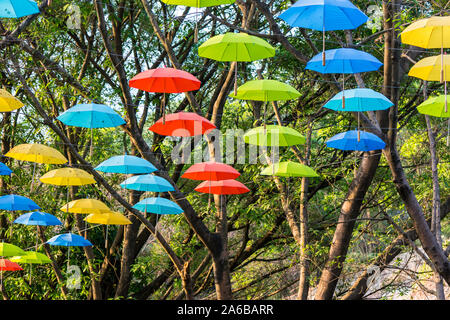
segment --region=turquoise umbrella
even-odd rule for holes
[[[142,212],[148,212],[156,214],[179,214],[183,213],[183,209],[179,205],[172,201],[164,198],[158,197],[150,197],[152,198],[147,198],[140,201],[132,207]]]
[[[155,166],[145,159],[134,156],[128,155],[122,155],[118,156],[114,156],[104,161],[97,166],[95,170],[107,173],[135,174],[146,174],[151,173],[158,170]]]
[[[29,15],[35,14],[40,12],[38,5],[35,1],[27,0],[0,0],[0,18],[18,18]]]
[[[165,179],[161,177],[149,174],[144,175],[138,175],[130,177],[120,184],[122,188],[140,191],[147,192],[167,192],[175,190],[171,184]]]

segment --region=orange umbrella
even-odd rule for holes
[[[230,179],[229,180],[211,181],[205,181],[196,187],[195,190],[202,193],[206,193],[222,195],[239,194],[246,193],[250,191],[244,184],[236,180]]]
[[[193,165],[185,171],[185,173],[180,177],[193,180],[205,180],[214,181],[223,180],[234,179],[240,176],[240,173],[235,169],[229,165],[223,163],[209,162],[205,162],[199,163]]]
[[[201,116],[196,113],[188,112],[179,112],[177,113],[166,115],[165,122],[163,118],[159,119],[156,123],[152,125],[149,129],[151,131],[161,135],[166,136],[188,137],[198,135],[202,135],[208,131],[217,128],[214,124],[205,118]]]

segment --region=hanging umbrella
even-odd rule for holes
[[[22,215],[13,221],[13,223],[26,225],[47,226],[51,226],[62,225],[62,223],[58,218],[51,214],[43,212],[37,211],[33,211],[35,212],[30,212]]]
[[[117,212],[111,212],[113,211],[99,214],[89,214],[85,219],[86,222],[94,224],[99,224],[106,225],[105,246],[105,248],[108,248],[108,226],[111,225],[128,225],[133,223],[126,217],[121,213]]]
[[[96,167],[94,169],[101,172],[110,173],[135,174],[146,174],[151,173],[158,170],[155,166],[145,159],[134,156],[128,155],[121,155],[117,156],[114,156],[106,160],[101,163]]]
[[[9,260],[5,259],[0,259],[0,288],[4,289],[3,288],[3,272],[6,271],[18,271],[23,270],[18,264]]]
[[[35,14],[40,12],[39,8],[36,2],[31,0],[0,0],[0,18],[18,18],[29,15]]]
[[[385,148],[385,142],[375,135],[371,133],[362,131],[360,133],[360,139],[358,142],[358,133],[355,129],[354,131],[349,131],[338,134],[331,138],[326,142],[327,147],[343,150],[362,151],[366,152],[376,150],[381,150]]]
[[[318,173],[314,170],[308,166],[295,162],[289,161],[285,161],[287,162],[282,162],[273,164],[265,168],[260,174],[263,175],[272,175],[284,177],[319,177]]]
[[[350,48],[339,48],[325,51],[325,55],[328,62],[325,66],[322,63],[321,53],[315,56],[307,63],[306,68],[308,70],[312,70],[323,74],[340,73],[343,75],[343,88],[345,92],[345,79],[344,74],[353,74],[378,70],[383,64],[371,54]],[[342,97],[342,107],[345,108],[345,94]]]
[[[0,257],[10,257],[18,255],[21,255],[25,254],[25,251],[18,247],[14,245],[8,243],[0,242]]]
[[[46,146],[41,144],[21,144],[16,146],[7,152],[5,156],[21,161],[33,162],[33,170],[32,181],[30,187],[30,191],[32,191],[34,180],[36,167],[36,163],[43,164],[64,164],[68,162],[67,158],[57,150],[51,147]]]
[[[244,134],[244,139],[245,143],[262,146],[290,146],[303,144],[306,142],[306,138],[294,129],[287,127],[275,125],[269,125],[264,128],[263,126],[251,129]]]
[[[10,176],[12,172],[12,170],[7,166],[3,163],[0,162],[0,175],[3,175]]]
[[[193,75],[185,71],[172,68],[163,68],[151,69],[138,74],[129,81],[129,86],[138,89],[149,92],[163,93],[162,113],[163,125],[165,122],[165,93],[179,93],[198,90],[202,83]]]
[[[142,212],[147,212],[157,214],[179,214],[183,213],[183,209],[179,205],[172,201],[164,198],[158,197],[150,197],[152,198],[147,198],[140,201],[133,206],[133,208]]]
[[[367,22],[368,16],[349,1],[345,0],[299,0],[278,17],[286,22],[292,27],[297,27],[311,29],[323,32],[323,45],[322,62],[324,66],[326,61],[325,50],[325,31],[346,30],[352,30]]]
[[[75,246],[82,246],[80,247],[88,246],[92,246],[93,244],[88,240],[78,235],[69,232],[64,234],[57,235],[48,240],[46,243],[47,244],[54,246],[67,246],[68,248],[68,257],[67,268],[69,268],[70,262],[70,247]]]
[[[234,94],[237,95],[237,62],[248,62],[273,57],[276,51],[269,43],[262,39],[245,33],[228,33],[218,35],[211,38],[204,42],[198,49],[198,56],[218,61],[236,62],[235,69],[235,73]]]
[[[60,210],[67,213],[86,214],[93,214],[91,213],[99,214],[109,212],[111,211],[109,207],[101,201],[94,199],[77,199],[66,204],[60,208]]]
[[[444,55],[440,55],[438,56],[433,56],[425,58],[416,63],[409,71],[408,75],[427,81],[443,81],[444,83],[445,111],[446,113],[448,109],[447,96],[447,81],[450,81],[450,56]]]
[[[446,103],[449,97],[442,95],[435,97],[430,97],[425,101],[418,106],[417,109],[419,113],[428,115],[436,117],[444,117],[449,118],[447,128],[448,126],[447,141],[447,146],[450,146],[450,111],[446,107]]]
[[[15,256],[11,258],[11,261],[18,263],[25,263],[30,265],[29,282],[31,286],[32,278],[32,265],[35,264],[47,264],[52,262],[47,256],[41,253],[35,252],[26,252],[26,254],[21,256]]]
[[[91,147],[90,152],[92,158],[93,150],[93,146],[92,142],[93,138],[93,128],[106,128],[119,126],[126,123],[120,115],[110,107],[103,104],[90,103],[88,104],[79,104],[72,107],[58,116],[57,119],[66,125],[71,126],[87,128],[91,129]]]
[[[12,95],[7,91],[3,89],[0,89],[0,112],[10,112],[14,110],[18,109],[24,106],[22,102]],[[0,4],[0,12],[1,10],[1,2]]]
[[[244,184],[236,180],[228,179],[229,180],[211,181],[205,181],[198,185],[194,190],[198,192],[222,195],[239,194],[246,193],[250,191]]]
[[[166,116],[165,123],[163,123],[163,119],[161,118],[150,127],[149,130],[163,136],[169,136],[186,137],[198,135],[202,135],[208,131],[217,128],[214,124],[205,118],[201,116],[196,113],[188,112],[177,112],[179,113],[170,114]]]
[[[167,192],[175,190],[171,184],[165,179],[161,177],[149,174],[144,175],[138,175],[130,177],[120,184],[122,188],[140,191],[149,192]]]
[[[181,177],[184,178],[194,180],[203,180],[214,181],[223,180],[234,179],[240,176],[240,173],[235,169],[229,165],[222,163],[218,163],[210,161],[210,162],[197,163],[188,168]]]
[[[23,196],[12,194],[11,195],[7,195],[0,197],[0,210],[15,211],[22,211],[37,210],[41,209],[35,202],[28,198]]]
[[[355,88],[357,89],[346,90],[341,92],[337,94],[322,107],[337,111],[358,112],[358,131],[359,133],[360,121],[360,112],[370,111],[383,110],[390,108],[393,104],[390,100],[383,95],[371,89],[363,88]],[[346,103],[345,107],[343,109],[342,100],[345,95]],[[358,134],[358,139],[360,138]]]

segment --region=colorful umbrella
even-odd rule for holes
[[[31,0],[0,0],[0,18],[18,18],[29,15],[35,14],[40,12],[39,8],[36,2]]]
[[[84,220],[89,223],[106,225],[105,242],[105,248],[108,248],[108,226],[111,225],[128,225],[133,223],[126,217],[121,213],[117,212],[111,212],[113,211],[99,214],[89,214]]]
[[[69,232],[64,234],[57,235],[48,240],[46,243],[53,246],[67,246],[68,248],[68,255],[67,268],[69,268],[70,262],[70,247],[75,246],[82,246],[80,247],[88,246],[92,246],[93,244],[88,240],[78,235]]]
[[[450,111],[446,107],[446,103],[448,100],[448,96],[440,95],[436,97],[431,97],[429,98],[418,106],[417,109],[419,113],[428,115],[436,117],[445,117],[449,118],[447,128],[448,126],[447,143],[448,147],[450,144]]]
[[[23,270],[18,264],[9,260],[5,259],[0,259],[0,286],[3,290],[3,271],[16,271]]]
[[[306,142],[306,138],[294,129],[287,127],[275,125],[269,125],[264,128],[263,126],[251,129],[244,134],[244,139],[245,143],[262,146],[290,146],[303,144]]]
[[[9,176],[12,174],[12,170],[7,166],[3,163],[0,162],[0,175],[4,175]]]
[[[25,254],[25,251],[18,247],[14,245],[7,243],[1,242],[0,245],[0,257],[8,257]]]
[[[358,142],[358,133],[355,129],[354,131],[349,131],[338,134],[331,138],[326,142],[327,147],[343,150],[362,151],[366,152],[376,150],[381,150],[385,148],[385,142],[375,135],[371,133],[362,131],[360,133],[360,139]]]
[[[194,180],[202,180],[215,181],[222,180],[235,179],[240,176],[240,173],[235,169],[229,165],[222,163],[218,163],[210,161],[210,162],[197,163],[188,168],[181,177],[184,178]]]
[[[172,68],[163,68],[151,69],[138,74],[129,81],[129,86],[138,89],[149,92],[163,93],[162,113],[163,125],[165,122],[165,93],[179,93],[198,90],[202,83],[193,75],[185,71]]]
[[[285,161],[287,162],[282,162],[273,164],[265,168],[260,174],[263,175],[272,175],[284,177],[319,177],[318,173],[314,170],[308,166],[295,162],[289,161]]]
[[[248,62],[273,57],[276,51],[269,43],[262,39],[245,33],[228,33],[218,35],[211,38],[204,42],[198,49],[199,56],[218,61],[236,62],[235,69],[235,75],[234,94],[237,95],[237,62]]]
[[[106,128],[119,126],[126,123],[118,113],[108,106],[102,104],[90,103],[88,104],[78,104],[67,110],[58,116],[57,119],[66,125],[71,126],[87,128],[91,129],[91,147],[90,152],[92,158],[93,150],[93,146],[92,142],[93,138],[93,128]]]
[[[369,111],[384,110],[393,106],[393,103],[387,98],[383,95],[371,89],[363,88],[355,88],[357,89],[346,90],[337,94],[322,107],[330,109],[337,111],[358,112],[358,131],[359,133],[360,121],[360,116],[359,112]],[[344,95],[346,100],[345,109],[342,103]]]
[[[109,173],[134,174],[146,174],[151,173],[158,170],[155,166],[145,159],[134,156],[128,155],[120,155],[118,156],[114,156],[104,161],[97,166],[95,170],[102,172]]]
[[[321,54],[318,54],[311,59],[306,65],[306,69],[315,71],[323,74],[338,73],[343,74],[343,88],[345,92],[345,79],[344,74],[351,74],[374,71],[378,70],[383,64],[371,54],[350,48],[339,48],[325,51],[325,55],[328,62],[325,66],[322,63],[322,59]],[[343,94],[342,99],[343,108],[345,108],[345,97]]]
[[[279,16],[279,17],[288,23],[291,27],[298,27],[311,29],[323,32],[323,64],[325,67],[325,31],[347,30],[355,29],[366,22],[369,17],[349,1],[345,0],[299,0]]]
[[[171,184],[165,179],[161,177],[149,174],[144,175],[138,175],[130,177],[120,184],[122,188],[140,191],[149,192],[167,192],[175,190]]]
[[[67,213],[86,214],[93,214],[91,213],[99,214],[109,212],[111,211],[109,207],[101,201],[94,199],[79,199],[70,202],[61,207],[60,210]]]
[[[41,144],[22,144],[16,146],[7,152],[5,156],[21,161],[33,162],[33,170],[32,181],[30,187],[30,191],[32,191],[34,180],[36,168],[36,163],[45,164],[64,164],[68,162],[67,158],[57,150],[51,147],[46,146]]]
[[[183,213],[183,209],[179,205],[172,201],[165,198],[157,197],[150,197],[152,198],[147,198],[140,201],[133,206],[133,208],[142,212],[147,212],[157,214],[179,214]]]
[[[201,116],[196,113],[188,112],[180,112],[176,113],[167,115],[164,124],[162,118],[150,127],[149,130],[163,136],[169,136],[186,137],[198,135],[202,135],[208,131],[217,128],[214,124],[205,118]]]
[[[13,221],[13,223],[26,225],[47,226],[51,226],[62,225],[62,223],[58,218],[51,214],[43,212],[37,211],[33,211],[35,212],[30,212],[22,215]]]
[[[37,210],[41,209],[35,202],[28,198],[23,196],[12,194],[11,195],[7,195],[0,197],[0,210],[15,211],[22,211]]]
[[[198,192],[205,193],[223,195],[237,194],[241,194],[246,193],[250,191],[244,184],[236,180],[230,179],[229,180],[211,181],[205,181],[198,185],[194,190]]]
[[[21,108],[24,104],[4,89],[0,89],[0,112],[10,112],[17,109]],[[0,3],[0,12],[1,10],[1,1]]]
[[[29,282],[31,286],[32,278],[32,264],[47,264],[52,262],[47,256],[41,253],[35,252],[26,252],[26,254],[21,256],[15,256],[11,258],[11,261],[19,263],[25,263],[30,265]]]

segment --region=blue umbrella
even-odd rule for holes
[[[161,177],[149,174],[144,175],[139,175],[133,176],[127,179],[119,185],[123,188],[140,191],[159,192],[165,192],[174,191],[173,187],[168,181]]]
[[[88,104],[78,104],[67,110],[56,118],[66,125],[91,129],[91,145],[90,152],[91,158],[93,153],[92,134],[92,129],[97,128],[103,128],[120,126],[126,123],[120,116],[118,113],[111,108],[103,104],[90,103]]]
[[[5,175],[10,176],[12,172],[12,170],[7,166],[3,163],[0,162],[0,175]]]
[[[28,198],[23,196],[11,194],[12,195],[7,195],[0,197],[0,210],[15,211],[22,211],[37,210],[41,209],[35,202]]]
[[[325,53],[325,31],[342,30],[346,30],[355,29],[364,23],[368,21],[368,16],[365,14],[348,0],[299,0],[288,9],[282,13],[279,17],[288,23],[292,27],[298,27],[311,29],[323,32],[323,41],[322,64],[325,65],[326,58]]]
[[[153,197],[151,198],[147,198],[140,201],[132,207],[142,212],[147,212],[157,214],[179,214],[183,213],[183,209],[179,205],[172,201],[165,198],[157,197]]]
[[[146,174],[151,173],[158,170],[157,168],[147,160],[135,156],[127,155],[122,155],[118,156],[114,156],[104,161],[94,168],[98,171],[110,173],[135,174]]]
[[[19,18],[25,16],[34,14],[40,12],[38,5],[35,1],[27,0],[0,0],[0,18]]]
[[[30,212],[22,215],[13,221],[13,223],[28,225],[47,226],[63,225],[62,224],[62,223],[58,218],[51,214],[43,212],[37,211],[33,211],[35,212]]]
[[[355,130],[351,131],[340,133],[329,139],[326,143],[327,147],[343,150],[361,151],[368,152],[366,151],[380,150],[385,148],[385,142],[375,135],[371,133],[362,131],[360,134],[360,141],[357,140],[358,132]]]
[[[57,235],[48,240],[46,243],[47,244],[55,246],[65,246],[69,247],[68,250],[68,257],[67,268],[69,268],[70,260],[70,247],[75,246],[92,246],[92,243],[88,240],[78,235],[69,232],[64,234]]]

